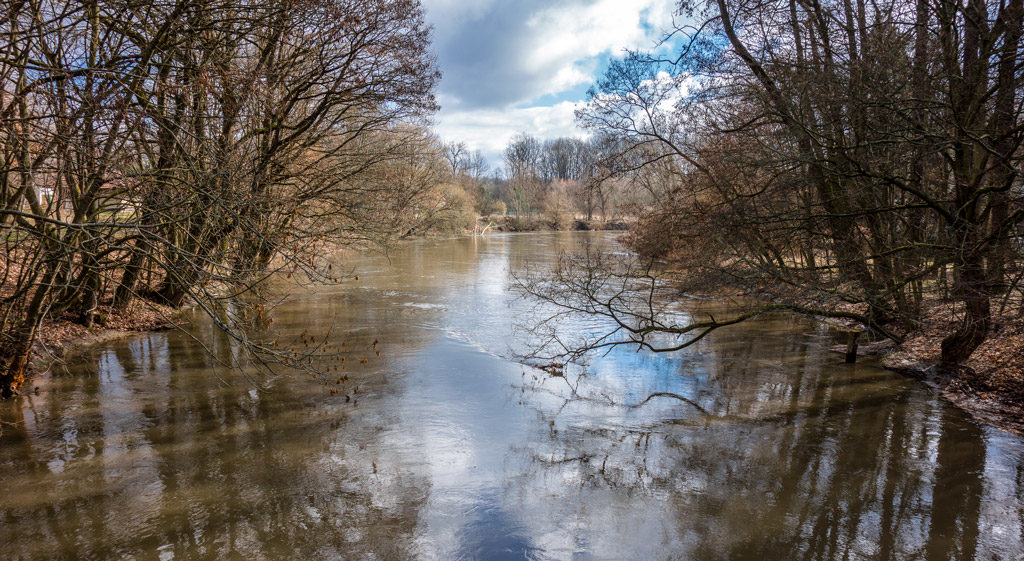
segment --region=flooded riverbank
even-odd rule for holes
[[[563,232],[415,242],[386,257],[362,256],[346,262],[361,280],[292,296],[275,310],[275,329],[283,337],[334,330],[350,350],[337,396],[308,378],[281,378],[261,392],[237,373],[219,368],[199,340],[216,353],[232,353],[231,344],[211,326],[198,320],[189,335],[173,332],[151,333],[101,347],[65,372],[38,380],[39,394],[0,404],[0,467],[5,475],[0,505],[5,531],[4,559],[878,559],[1019,559],[1024,547],[1024,439],[979,425],[925,386],[865,362],[850,366],[832,351],[827,329],[782,315],[723,329],[682,353],[654,356],[622,349],[595,361],[583,379],[551,378],[506,358],[529,306],[510,291],[509,271],[553,260],[559,251],[605,234]],[[663,397],[643,400],[657,392],[677,394],[694,403]]]

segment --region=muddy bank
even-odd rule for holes
[[[967,366],[947,367],[937,363],[906,359],[902,350],[898,349],[883,359],[880,365],[894,372],[923,381],[945,398],[978,420],[1016,434],[1024,435],[1024,401],[1018,388],[1004,384],[1006,379],[1015,377],[1014,373],[1004,369],[996,369],[988,375],[979,374],[975,369]]]
[[[34,345],[30,367],[30,373],[25,385],[26,391],[30,389],[33,377],[46,373],[62,365],[90,347],[109,342],[137,333],[172,329],[182,321],[181,311],[169,307],[137,303],[127,310],[114,310],[108,307],[100,307],[97,311],[94,325],[88,328],[67,318],[59,318],[45,322],[40,326],[38,338]]]
[[[882,365],[886,368],[925,381],[953,403],[980,420],[1015,433],[1024,434],[1024,328],[1016,317],[1007,315],[994,318],[994,332],[972,355],[965,364],[953,367],[941,365],[940,348],[942,339],[946,333],[950,333],[957,318],[947,317],[934,318],[918,332],[910,335],[901,345],[883,355]]]

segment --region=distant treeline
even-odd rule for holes
[[[619,224],[653,201],[646,176],[624,173],[609,166],[609,162],[624,150],[623,140],[611,135],[594,135],[590,138],[566,137],[542,140],[526,132],[519,132],[510,139],[502,155],[502,166],[492,169],[479,151],[470,151],[464,142],[447,142],[442,147],[451,182],[472,199],[475,212],[480,215],[507,215],[512,229],[534,229],[538,228],[569,229],[577,219],[582,223],[602,225],[609,222]]]

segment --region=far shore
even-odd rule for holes
[[[591,231],[595,230],[606,231],[627,231],[630,227],[632,219],[616,218],[603,219],[595,218],[577,218],[566,215],[560,216],[552,216],[545,214],[531,215],[495,214],[483,216],[477,219],[476,233],[489,231],[508,232],[553,231]]]

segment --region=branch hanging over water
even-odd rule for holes
[[[899,341],[898,335],[876,325],[865,315],[844,309],[830,309],[793,302],[759,302],[752,300],[718,305],[714,311],[722,310],[726,317],[718,320],[712,312],[681,308],[679,301],[683,299],[671,274],[657,269],[652,261],[641,261],[632,255],[621,253],[603,253],[588,245],[582,254],[562,254],[551,271],[513,275],[515,287],[536,304],[530,317],[520,326],[527,334],[531,347],[519,357],[529,364],[544,364],[549,371],[552,365],[582,361],[587,354],[597,351],[606,353],[619,346],[631,346],[656,353],[678,351],[694,345],[719,328],[737,324],[768,313],[786,312],[848,320],[872,327],[888,338]],[[708,316],[706,320],[695,319],[697,315]]]

